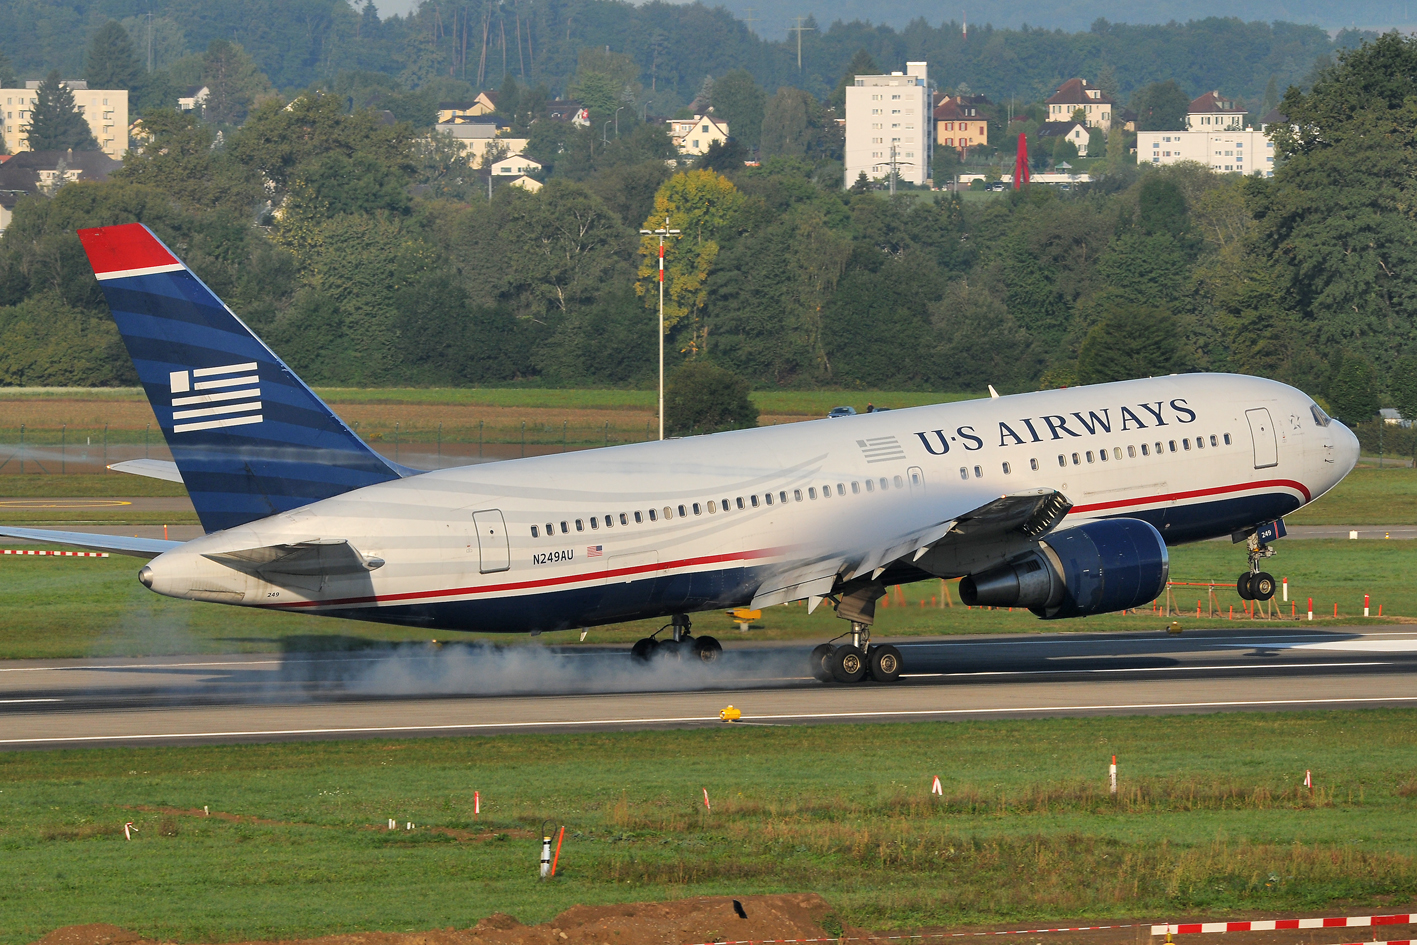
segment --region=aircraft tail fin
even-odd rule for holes
[[[365,486],[415,473],[385,460],[365,444],[144,225],[136,223],[77,231],[203,526],[208,532],[229,528]]]

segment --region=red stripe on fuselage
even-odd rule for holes
[[[454,588],[432,591],[421,591],[398,594],[339,599],[328,601],[304,601],[261,605],[276,609],[320,607],[354,604],[402,602],[420,599],[434,599],[465,595],[481,595],[578,583],[593,580],[608,579],[656,571],[664,571],[732,561],[769,557],[782,549],[764,549],[760,550],[699,557],[589,573],[566,575],[533,581],[525,581],[475,587]]]
[[[1093,504],[1073,506],[1069,514],[1075,514],[1102,511],[1133,506],[1140,506],[1171,501],[1178,501],[1237,492],[1277,487],[1292,489],[1302,493],[1306,505],[1311,499],[1311,494],[1307,487],[1297,481],[1284,479],[1275,479],[1222,486],[1205,489],[1133,498]]]

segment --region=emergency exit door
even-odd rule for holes
[[[503,516],[500,510],[485,510],[472,513],[476,532],[480,558],[480,572],[484,574],[508,570],[510,566],[510,556],[509,541]]]
[[[1278,457],[1276,433],[1268,408],[1254,408],[1246,411],[1246,416],[1251,430],[1254,453],[1254,468],[1259,469],[1277,465]]]

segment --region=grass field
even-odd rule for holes
[[[1289,524],[1417,525],[1417,469],[1388,465],[1379,469],[1368,460],[1351,472],[1336,488],[1311,505],[1286,518]]]
[[[700,895],[816,891],[831,901],[841,922],[877,929],[1091,919],[1152,920],[1330,909],[1404,911],[1417,897],[1417,751],[1414,710],[776,728],[733,727],[718,730],[17,753],[0,754],[0,944],[19,945],[65,923],[111,922],[163,941],[213,941],[471,925],[496,910],[538,923],[571,906]],[[535,880],[541,821],[568,827],[556,881]],[[1106,765],[1117,754],[1121,789],[1115,800],[1106,793]],[[473,790],[482,792],[483,816],[472,818]],[[934,774],[944,783],[943,799],[928,794]],[[125,820],[139,828],[130,843],[121,836]],[[1300,786],[1306,768],[1315,774],[1312,793]]]
[[[428,639],[429,631],[169,599],[145,590],[135,579],[140,559],[115,556],[108,559],[0,557],[0,659],[311,650],[377,645],[382,642]],[[1417,617],[1417,586],[1407,577],[1417,569],[1417,543],[1402,541],[1305,541],[1280,542],[1280,555],[1269,563],[1276,577],[1287,577],[1302,622],[1307,599],[1313,596],[1318,624],[1354,625],[1369,622],[1360,617],[1364,593],[1372,595],[1372,613],[1382,604],[1384,618]],[[1122,630],[1155,630],[1166,621],[1152,610],[1063,621],[1041,621],[1025,611],[969,609],[959,603],[955,582],[929,581],[903,587],[877,607],[877,637],[907,637],[945,634]],[[694,616],[696,632],[713,634],[727,644],[772,640],[825,640],[848,628],[827,606],[810,615],[801,604],[768,608],[747,634],[721,611]],[[1184,582],[1217,582],[1222,625],[1228,623],[1231,606],[1242,620],[1246,612],[1231,583],[1244,566],[1244,554],[1228,543],[1210,542],[1172,549],[1172,580]],[[592,629],[587,644],[630,643],[661,625],[658,619]],[[573,630],[539,636],[444,634],[459,639],[490,639],[509,644],[575,644],[579,634]],[[1184,625],[1216,625],[1215,617],[1195,617],[1196,602],[1206,600],[1206,588],[1180,587],[1174,590]]]

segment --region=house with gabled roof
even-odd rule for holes
[[[672,119],[668,121],[671,140],[682,154],[691,155],[703,155],[713,143],[725,143],[729,136],[729,128],[727,123],[708,113],[687,119]]]
[[[1082,111],[1082,120],[1090,128],[1110,129],[1113,123],[1120,118],[1114,114],[1120,107],[1120,103],[1100,88],[1089,84],[1081,78],[1073,78],[1063,83],[1055,94],[1046,100],[1048,110],[1047,121],[1052,122],[1072,121],[1078,110]]]
[[[1233,99],[1223,96],[1217,91],[1209,91],[1192,101],[1188,109],[1186,120],[1187,131],[1202,131],[1211,132],[1225,129],[1230,130],[1243,128],[1247,110],[1244,105]]]
[[[988,145],[987,118],[980,113],[980,106],[989,102],[982,96],[964,96],[936,95],[932,118],[934,122],[937,145],[953,147],[963,156],[969,149]]]

